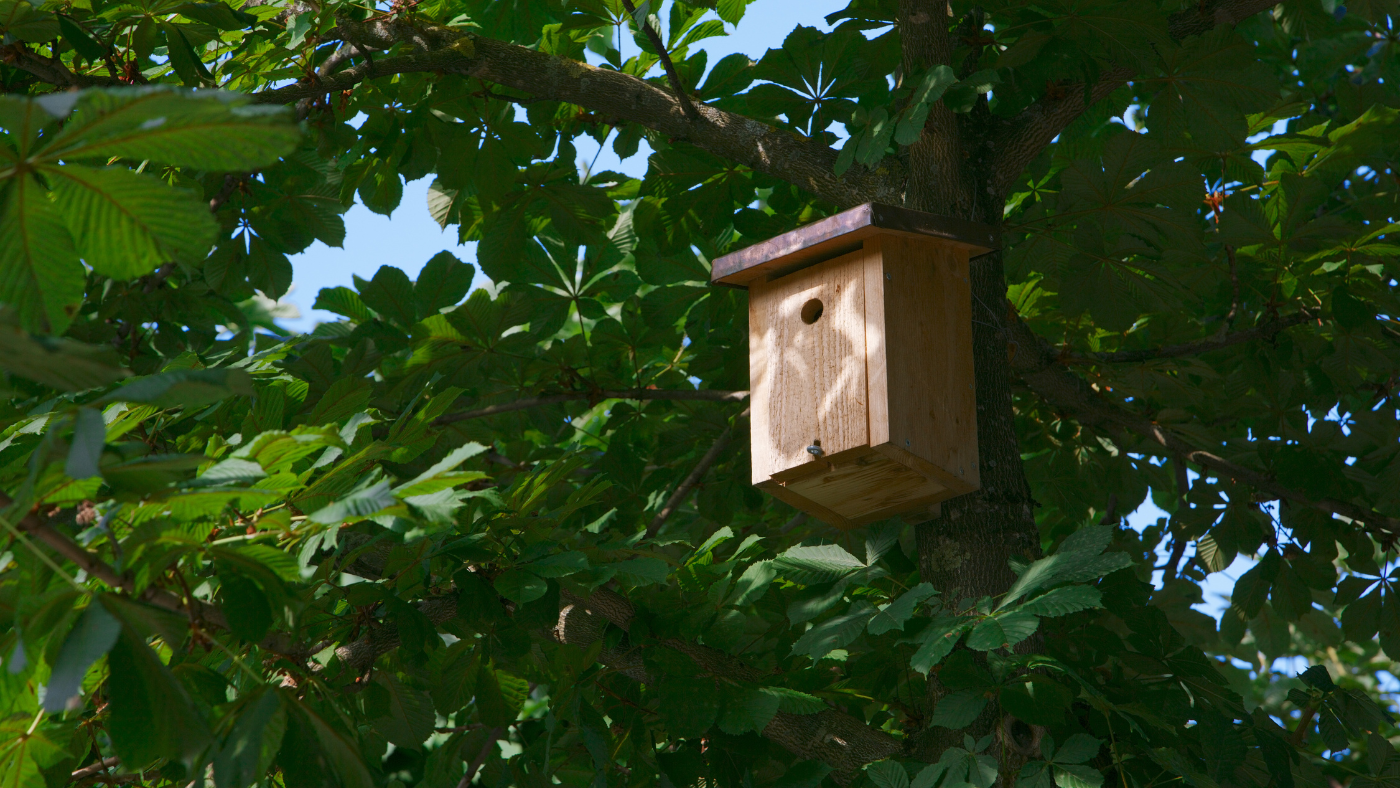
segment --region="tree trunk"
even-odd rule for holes
[[[944,503],[937,518],[914,526],[921,577],[941,591],[943,603],[953,609],[965,608],[985,596],[1004,593],[1015,579],[1008,562],[1012,555],[1030,560],[1040,556],[1040,543],[1033,512],[1034,504],[1022,464],[1012,403],[1005,308],[1006,281],[1000,252],[974,259],[971,264],[972,316],[981,490]],[[984,106],[966,115],[956,115],[940,102],[931,112],[922,137],[907,149],[909,174],[905,199],[907,207],[1000,226],[1003,197],[992,183],[991,119]],[[945,3],[901,0],[901,30],[907,30],[904,43],[904,68],[907,79],[951,57]],[[978,739],[993,729],[999,710],[990,705],[966,732],[932,727],[914,740],[912,756],[933,761],[946,747],[961,743],[965,732]],[[930,674],[928,699],[931,707],[946,693],[935,672]]]

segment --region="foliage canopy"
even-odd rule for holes
[[[0,1],[0,370],[0,482],[6,543],[0,564],[0,784],[22,788],[85,784],[339,786],[874,786],[878,788],[1400,785],[1391,672],[1400,651],[1399,243],[1400,9],[1393,0],[1048,0],[1039,4],[858,0],[829,18],[831,33],[800,26],[757,61],[735,54],[711,64],[695,44],[744,24],[746,3],[606,0]],[[711,258],[864,201],[886,201],[999,226],[1005,249],[972,265],[982,491],[948,503],[937,516],[835,533],[748,486],[745,296],[706,286]],[[413,279],[393,265],[316,298],[341,319],[293,336],[275,322],[296,255],[315,241],[341,246],[349,204],[390,213],[413,179],[432,178],[427,210],[470,241],[492,286],[468,292],[476,269],[443,252]],[[628,159],[645,139],[653,151],[642,179],[577,166],[585,136]],[[1197,610],[1204,582],[1242,555],[1253,559],[1219,621]],[[1171,516],[1137,534],[1120,519],[1148,495]]]

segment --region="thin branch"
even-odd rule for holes
[[[879,172],[858,165],[837,178],[834,169],[838,152],[816,140],[702,103],[680,101],[672,92],[640,78],[445,27],[414,26],[402,20],[384,18],[363,22],[340,19],[337,32],[342,39],[366,47],[388,48],[402,41],[423,40],[434,49],[360,62],[314,84],[306,82],[254,94],[257,102],[283,104],[352,88],[364,81],[404,73],[441,71],[490,82],[534,96],[579,106],[599,116],[635,123],[679,141],[687,142],[729,161],[784,180],[836,205],[849,206],[869,201],[902,204],[903,169],[896,160],[882,160]],[[688,102],[696,112],[695,117],[685,110]]]
[[[748,397],[748,391],[639,389],[635,390],[605,390],[572,392],[525,399],[442,416],[434,422],[435,426],[442,426],[453,423],[571,401],[585,401],[594,403],[610,399],[703,401],[730,402],[742,401]]]
[[[1232,300],[1230,309],[1225,318],[1219,331],[1219,336],[1224,337],[1232,327],[1240,309],[1241,303],[1240,282],[1238,274],[1237,256],[1234,247],[1226,244],[1225,248],[1229,266],[1229,275],[1232,287]]]
[[[458,788],[468,788],[478,772],[483,766],[491,751],[495,747],[497,742],[504,733],[504,729],[498,726],[492,729],[487,736],[487,740],[478,754],[469,766],[462,779],[458,784]]]
[[[76,770],[71,773],[70,778],[75,781],[85,779],[96,775],[110,768],[120,764],[120,758],[112,756],[100,760],[89,765]]]
[[[221,190],[209,201],[209,208],[211,212],[217,212],[227,201],[232,195],[237,188],[240,182],[240,178],[232,174],[226,174]]]
[[[622,0],[622,4],[635,23],[642,28],[646,36],[656,50],[660,61],[682,107],[693,120],[698,120],[699,116],[661,38],[659,33],[651,23],[649,18],[638,18],[637,11],[631,0]]]
[[[650,538],[655,536],[660,529],[717,460],[729,443],[733,432],[733,426],[726,428],[715,441],[706,453],[687,476],[675,490],[655,516],[646,530],[646,536]],[[749,414],[747,410],[740,417]]]
[[[1073,363],[1093,364],[1106,363],[1132,363],[1196,355],[1248,342],[1271,339],[1282,331],[1315,318],[1311,313],[1299,312],[1251,328],[1192,342],[1141,350],[1109,352],[1072,353],[1067,356],[1067,360]]]
[[[108,77],[79,74],[69,70],[59,58],[47,58],[32,51],[22,44],[17,44],[7,49],[14,59],[11,64],[29,73],[42,81],[64,89],[97,86],[108,86],[121,84],[120,80]]]
[[[1012,360],[1012,369],[1030,389],[1048,403],[1068,413],[1083,425],[1113,434],[1132,433],[1144,439],[1143,450],[1164,457],[1179,455],[1185,460],[1221,476],[1284,500],[1358,522],[1384,546],[1393,545],[1400,537],[1400,518],[1382,514],[1363,505],[1331,498],[1313,498],[1281,483],[1267,473],[1246,467],[1192,444],[1184,438],[1165,429],[1151,418],[1134,412],[1122,405],[1111,401],[1061,364],[1056,353],[1018,317],[1008,321],[1009,338],[1019,348]]]

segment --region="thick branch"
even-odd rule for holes
[[[118,80],[105,76],[91,76],[72,72],[57,58],[48,58],[31,51],[25,45],[16,45],[9,50],[15,58],[13,65],[31,74],[44,82],[66,89],[120,84]]]
[[[1104,71],[1089,91],[1089,101],[1085,100],[1084,83],[1071,83],[1047,94],[1017,115],[993,143],[998,155],[991,181],[998,194],[1006,194],[1014,181],[1045,147],[1091,105],[1105,98],[1132,78],[1137,70],[1125,65],[1116,64]],[[1168,22],[1168,33],[1175,41],[1201,34],[1221,25],[1234,25],[1248,17],[1274,7],[1277,0],[1208,0],[1172,15]]]
[[[1179,455],[1186,461],[1278,498],[1362,523],[1373,536],[1384,544],[1392,544],[1400,535],[1400,519],[1376,512],[1365,506],[1330,498],[1313,498],[1280,483],[1267,473],[1245,467],[1192,444],[1183,438],[1163,428],[1151,419],[1108,400],[1060,363],[1055,352],[1020,319],[1009,321],[1010,339],[1017,346],[1012,362],[1013,369],[1032,391],[1052,405],[1069,413],[1080,423],[1110,433],[1132,432],[1146,440],[1148,448],[1159,447],[1154,453],[1168,457]]]
[[[435,422],[436,426],[538,407],[572,401],[586,401],[594,403],[609,399],[702,401],[733,402],[747,399],[749,391],[636,389],[623,391],[615,390],[580,391],[523,399],[439,417]]]
[[[1313,319],[1306,311],[1284,316],[1248,329],[1192,342],[1141,350],[1109,352],[1071,353],[1067,361],[1090,364],[1105,363],[1132,363],[1196,355],[1244,343],[1270,339],[1285,330]]]
[[[364,23],[341,20],[339,30],[345,40],[364,46],[387,48],[401,42],[424,42],[433,48],[411,54],[368,59],[317,83],[306,82],[256,94],[259,103],[286,103],[353,87],[366,80],[408,72],[441,71],[488,81],[546,99],[575,104],[606,118],[639,124],[677,140],[685,141],[727,160],[785,180],[841,207],[872,201],[901,203],[900,186],[903,179],[896,162],[885,161],[878,172],[856,166],[839,178],[833,173],[837,152],[815,140],[704,104],[694,104],[698,117],[689,116],[678,97],[645,80],[483,37],[466,35],[446,28],[412,27],[405,22],[387,19]]]

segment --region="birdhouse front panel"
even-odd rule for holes
[[[751,411],[751,430],[767,438],[754,442],[753,477],[756,484],[779,472],[869,445],[866,367],[852,361],[866,356],[866,310],[864,298],[864,251],[838,257],[770,282],[758,283],[751,290],[749,313],[751,402],[764,404]]]
[[[749,288],[752,458],[754,484],[775,497],[838,527],[849,528],[895,515],[928,510],[942,500],[978,489],[976,411],[971,342],[970,256],[995,247],[991,229],[887,206],[865,205],[714,261],[712,282]]]

